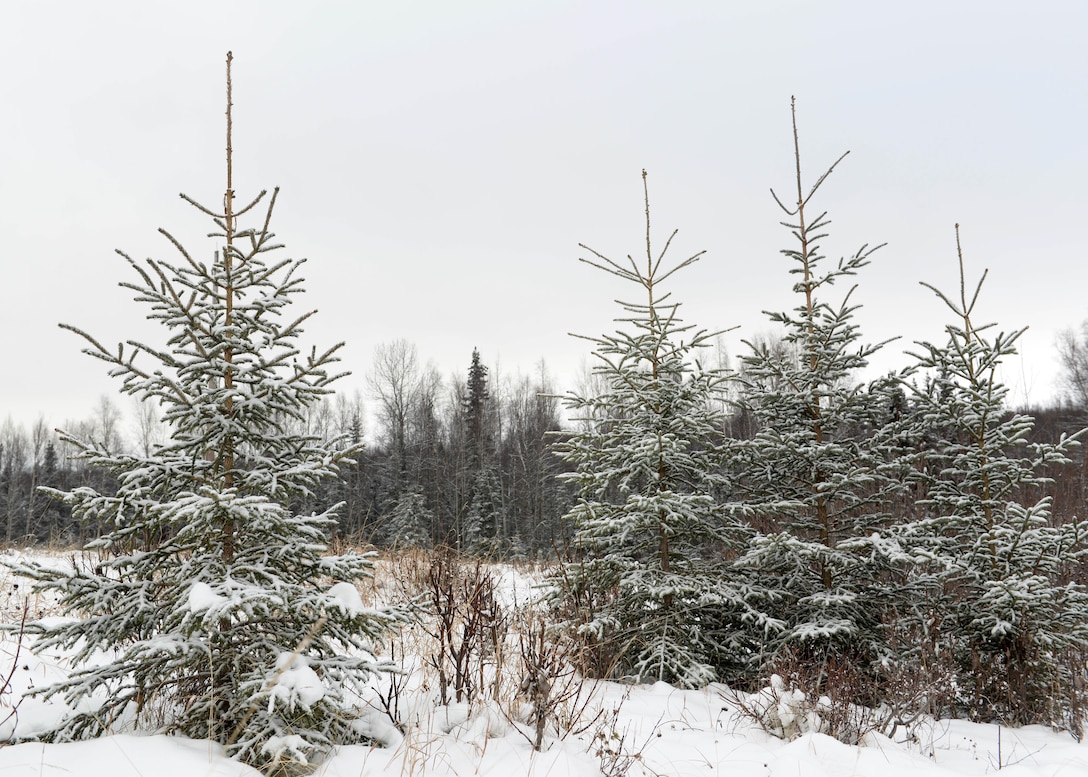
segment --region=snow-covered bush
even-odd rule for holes
[[[440,703],[470,703],[487,695],[498,697],[494,690],[501,682],[502,646],[508,626],[508,617],[496,595],[496,579],[479,558],[472,561],[462,560],[452,548],[442,547],[433,551],[427,573],[427,587],[426,598],[430,617],[428,630],[433,640],[433,650],[428,660],[437,673]]]
[[[778,674],[772,674],[764,687],[754,693],[730,692],[725,695],[726,700],[737,709],[741,716],[753,721],[768,734],[782,739],[791,740],[809,733],[825,734],[849,745],[861,744],[869,733],[876,731],[893,732],[897,725],[904,725],[887,707],[871,708],[853,703],[850,699],[852,689],[848,680],[843,684],[832,682],[828,684],[829,693],[816,695],[805,690],[805,686],[792,679],[788,681]]]
[[[71,505],[75,516],[109,529],[86,547],[99,561],[61,569],[28,561],[17,570],[34,579],[37,590],[55,592],[73,619],[29,624],[39,650],[55,647],[71,650],[75,668],[65,681],[33,690],[35,696],[64,699],[75,712],[51,735],[60,740],[93,737],[122,725],[145,726],[161,719],[165,730],[221,741],[234,756],[258,765],[286,758],[301,760],[332,744],[356,738],[351,722],[355,700],[373,674],[386,668],[372,654],[372,643],[395,618],[395,613],[364,607],[354,584],[370,576],[371,560],[359,554],[327,555],[335,507],[307,513],[295,510],[356,451],[290,430],[306,409],[330,391],[337,348],[303,352],[297,342],[310,312],[288,315],[292,300],[302,291],[301,260],[281,258],[269,225],[277,193],[235,210],[228,143],[228,178],[222,213],[190,202],[214,220],[219,247],[210,259],[200,260],[164,231],[179,257],[173,262],[153,259],[140,263],[125,256],[137,279],[123,284],[146,309],[147,318],[165,327],[165,346],[133,341],[112,351],[77,328],[89,344],[85,352],[105,362],[125,393],[162,406],[170,438],[144,455],[116,454],[90,441],[66,437],[92,465],[113,471],[119,484],[115,494],[80,488],[55,495]],[[264,201],[268,207],[251,228],[237,222]]]
[[[758,722],[763,729],[774,736],[785,739],[794,739],[804,733],[821,731],[821,721],[817,708],[822,702],[825,706],[830,704],[830,700],[825,698],[812,703],[807,693],[798,688],[788,686],[781,676],[774,674],[769,677],[768,685],[759,691],[749,695],[741,703],[743,711]]]

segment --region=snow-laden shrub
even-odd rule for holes
[[[831,683],[831,695],[806,692],[794,682],[788,682],[777,674],[771,674],[767,685],[755,693],[747,694],[736,692],[727,696],[727,700],[745,717],[755,722],[768,734],[786,740],[792,740],[809,733],[825,734],[849,745],[861,744],[867,734],[874,731],[892,730],[897,722],[887,709],[874,709],[852,703],[846,699],[846,693]]]
[[[770,677],[768,686],[748,697],[745,703],[746,712],[758,722],[763,729],[774,736],[789,740],[809,732],[822,730],[822,721],[816,708],[822,703],[827,707],[831,701],[825,696],[815,704],[811,702],[807,694],[798,688],[790,688],[779,675],[775,674]]]

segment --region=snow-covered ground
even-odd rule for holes
[[[314,772],[325,777],[362,777],[385,774],[586,777],[597,775],[774,777],[868,775],[876,777],[938,777],[942,775],[982,775],[1000,772],[1016,777],[1068,777],[1088,774],[1088,744],[1078,744],[1069,735],[1038,727],[1017,729],[955,721],[923,721],[895,731],[892,738],[869,731],[858,746],[848,746],[829,736],[809,731],[787,740],[768,733],[767,729],[805,730],[812,708],[785,688],[758,695],[735,695],[722,685],[688,692],[662,684],[638,687],[601,682],[563,735],[549,737],[543,752],[533,751],[530,731],[518,711],[521,702],[513,698],[472,705],[438,705],[418,688],[406,691],[404,733],[388,725],[388,718],[375,709],[368,728],[387,742],[386,746],[345,746],[329,756]],[[240,777],[260,772],[224,757],[219,746],[170,736],[121,733],[95,741],[67,744],[25,743],[0,747],[0,776],[15,777],[74,775],[93,777]],[[64,656],[40,656],[10,633],[0,643],[0,682],[11,678],[0,697],[0,739],[41,730],[64,711],[59,705],[21,698],[27,690],[64,675]],[[6,623],[19,623],[26,584],[0,572],[0,605]],[[524,601],[530,589],[528,579],[510,569],[497,575],[500,599]],[[59,616],[48,601],[29,599],[30,617]],[[763,725],[752,713],[763,713]],[[57,564],[72,563],[58,556]]]

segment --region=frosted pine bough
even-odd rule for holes
[[[354,584],[369,577],[372,562],[361,554],[326,555],[336,507],[307,513],[313,487],[357,451],[294,431],[307,408],[329,392],[338,347],[304,354],[296,343],[312,310],[291,318],[286,313],[302,287],[298,272],[304,260],[281,258],[269,225],[277,192],[268,197],[263,219],[254,228],[238,229],[235,218],[255,210],[265,193],[235,214],[230,177],[230,114],[228,108],[228,171],[224,213],[215,213],[185,198],[215,220],[220,247],[210,264],[196,260],[171,234],[163,232],[181,256],[176,262],[126,259],[139,280],[122,283],[167,331],[165,347],[131,341],[111,352],[88,334],[69,326],[90,344],[85,352],[106,362],[126,394],[162,405],[170,439],[145,456],[115,453],[92,441],[67,438],[93,466],[109,469],[118,479],[116,494],[100,494],[86,487],[54,494],[70,504],[76,517],[105,531],[85,549],[95,556],[61,572],[31,562],[17,568],[41,590],[57,592],[61,606],[79,620],[31,624],[38,650],[56,646],[71,651],[76,669],[62,682],[34,691],[39,697],[61,697],[74,711],[51,736],[57,740],[88,738],[120,728],[163,730],[220,741],[236,757],[259,766],[287,757],[300,761],[335,743],[360,739],[352,724],[357,697],[373,674],[391,668],[375,659],[371,644],[399,615],[363,607]]]

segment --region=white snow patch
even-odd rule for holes
[[[360,594],[353,584],[345,582],[340,582],[333,585],[328,591],[328,595],[334,599],[338,607],[346,614],[350,616],[356,616],[362,614],[365,610]]]
[[[262,747],[262,752],[275,757],[285,752],[290,754],[292,758],[303,764],[308,763],[305,753],[307,742],[300,735],[271,736]]]
[[[289,653],[281,653],[276,662],[276,681],[270,690],[269,711],[271,715],[276,699],[283,701],[290,709],[297,703],[308,709],[325,697],[326,690],[320,678],[309,665],[306,657]]]
[[[211,586],[203,582],[195,582],[189,592],[188,599],[188,606],[191,612],[195,613],[199,613],[209,609],[217,607],[227,601],[224,597],[215,593]]]

